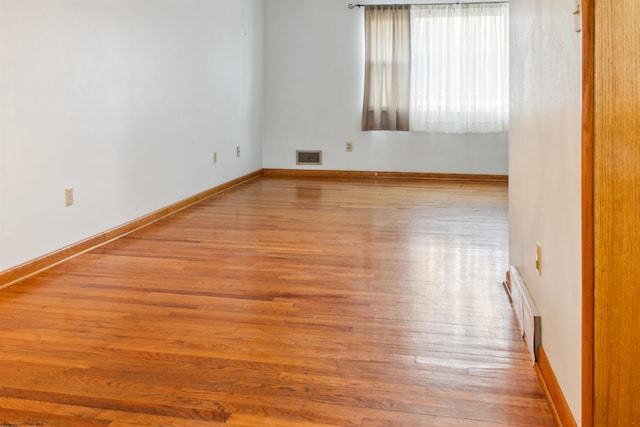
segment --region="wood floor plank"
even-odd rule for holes
[[[363,427],[396,426],[553,426],[553,421],[500,281],[507,267],[507,189],[504,183],[468,183],[416,180],[315,179],[266,177],[238,186],[0,292],[0,422],[43,420],[44,425],[178,426],[231,425],[238,426]]]
[[[24,419],[41,420],[34,422],[16,422],[24,425],[28,424],[45,426],[56,425],[63,427],[76,425],[81,426],[92,426],[129,427],[133,426],[156,427],[185,427],[185,419],[164,416],[98,409],[57,403],[0,397],[0,405],[8,415],[10,410],[15,411],[16,419],[26,420]],[[226,422],[204,421],[190,419],[187,424],[191,427],[223,426]],[[27,413],[33,414],[28,418],[24,418]],[[55,425],[56,420],[61,422]]]
[[[99,427],[109,426],[111,422],[107,420],[102,420],[91,418],[62,415],[45,414],[28,410],[14,410],[6,408],[2,408],[0,415],[2,425],[11,426],[37,426],[60,427],[76,426]]]

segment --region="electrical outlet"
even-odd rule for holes
[[[535,266],[539,276],[541,276],[542,272],[541,269],[541,260],[542,262],[541,256],[541,252],[542,248],[540,243],[536,243],[536,255]]]
[[[351,142],[346,142],[346,151],[348,152],[352,152],[353,150],[353,143]]]
[[[68,206],[66,207],[73,205],[74,201],[73,188],[71,187],[67,187],[69,188],[65,188],[65,206]]]
[[[240,146],[237,146],[237,149],[236,154],[239,159],[240,156]]]
[[[213,155],[213,163],[216,164],[217,162],[217,152],[214,152]]]

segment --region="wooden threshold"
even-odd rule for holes
[[[552,414],[556,422],[559,427],[576,427],[577,425],[555,375],[549,360],[542,345],[538,348],[538,362],[533,366],[537,375],[544,393],[547,399]]]
[[[483,182],[508,182],[508,175],[474,174],[436,173],[410,172],[389,172],[367,171],[330,170],[308,169],[264,169],[264,176],[271,176],[300,177],[344,178],[394,179],[414,179],[435,180],[458,181]]]
[[[235,186],[254,179],[263,175],[263,170],[258,170],[209,189],[143,216],[109,230],[22,264],[4,271],[0,272],[0,290],[8,287],[24,279],[61,263],[69,259],[98,247],[104,244],[119,238],[197,203],[205,199]]]

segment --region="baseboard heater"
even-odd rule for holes
[[[510,296],[511,302],[517,317],[521,334],[527,345],[534,362],[538,360],[538,348],[541,343],[541,318],[536,306],[517,268],[510,265],[505,284],[505,288]]]

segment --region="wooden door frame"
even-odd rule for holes
[[[594,348],[595,326],[594,321],[595,303],[594,299],[595,285],[594,222],[594,95],[595,73],[594,65],[595,41],[595,0],[582,0],[583,23],[582,28],[583,45],[582,50],[582,188],[582,341],[582,427],[593,427],[594,419]]]

